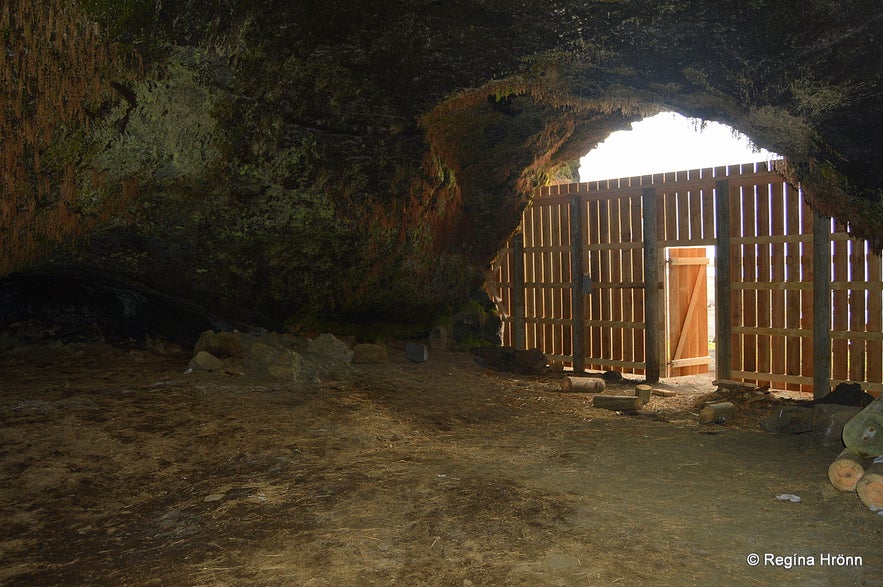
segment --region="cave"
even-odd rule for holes
[[[853,233],[880,247],[879,136],[865,131],[880,122],[879,57],[874,40],[881,16],[872,2],[815,3],[796,14],[788,5],[760,2],[709,7],[693,1],[667,4],[608,2],[506,5],[492,2],[415,2],[402,11],[382,3],[353,6],[231,0],[172,6],[132,0],[119,6],[87,0],[68,10],[10,5],[5,14],[7,49],[0,67],[13,88],[4,95],[3,135],[7,177],[0,219],[4,229],[2,274],[54,270],[117,275],[196,303],[219,315],[237,316],[276,330],[306,324],[403,323],[420,332],[459,309],[481,286],[487,266],[512,232],[535,189],[569,173],[575,161],[614,131],[662,110],[726,124],[787,159],[789,181],[803,188],[815,209],[848,222]],[[66,43],[51,30],[29,53],[23,49],[42,22],[76,31]],[[42,76],[40,59],[58,59],[63,76]]]
[[[875,1],[525,0],[187,0],[5,0],[0,7],[0,513],[0,584],[560,585],[797,582],[813,584],[874,584],[883,573],[878,545],[883,473],[857,429],[879,417],[880,355],[883,270],[858,268],[883,249],[881,50],[883,11]],[[726,124],[784,158],[775,169],[777,183],[804,217],[832,231],[730,235],[759,259],[781,245],[800,277],[737,281],[727,300],[784,298],[787,323],[744,318],[753,306],[733,303],[731,348],[743,349],[727,380],[655,377],[632,355],[590,355],[540,348],[538,336],[523,345],[487,294],[489,281],[526,231],[523,215],[571,192],[598,211],[599,182],[575,188],[577,159],[632,122],[666,111]],[[636,181],[634,227],[657,205],[677,229],[679,198]],[[578,268],[532,288],[570,292],[627,285],[623,278],[584,279]],[[600,313],[589,327],[641,331],[654,321]],[[827,298],[850,311],[800,322]],[[825,351],[836,360],[830,378],[805,369]],[[592,374],[592,394],[563,389],[562,380]],[[586,252],[640,247],[621,240],[586,243]],[[774,365],[780,341],[800,372]],[[560,330],[574,316],[550,314],[539,318]],[[539,243],[531,255],[565,251],[562,243]],[[731,186],[714,183],[698,197],[715,198]],[[756,376],[767,359],[775,388]],[[661,237],[661,251],[685,244]],[[707,233],[703,247],[727,240]]]

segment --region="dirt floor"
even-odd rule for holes
[[[354,367],[331,380],[297,384],[248,380],[233,375],[185,374],[186,361],[108,347],[68,345],[62,348],[23,349],[0,360],[0,585],[297,585],[308,586],[419,585],[883,585],[883,518],[864,507],[855,494],[838,494],[826,480],[826,468],[840,449],[818,445],[810,435],[770,435],[757,429],[758,417],[775,406],[754,404],[724,425],[697,425],[696,405],[713,388],[691,381],[660,386],[680,391],[676,398],[655,397],[637,416],[592,409],[589,395],[558,392],[559,375],[523,376],[488,371],[466,354],[433,352],[427,364],[410,363],[395,349],[389,365]],[[635,381],[610,386],[618,393],[629,394]],[[779,494],[799,495],[800,503],[776,499]],[[761,557],[757,567],[746,562],[753,553]]]

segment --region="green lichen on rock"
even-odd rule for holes
[[[222,154],[216,115],[226,97],[217,89],[204,82],[195,68],[199,55],[197,51],[180,49],[173,52],[160,71],[135,84],[131,90],[132,101],[121,101],[95,132],[96,140],[106,140],[107,147],[95,156],[94,165],[112,177],[118,178],[134,176],[139,178],[143,184],[165,185],[169,183],[204,181],[217,171]]]

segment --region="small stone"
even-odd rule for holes
[[[428,349],[426,344],[408,343],[405,349],[406,357],[411,361],[417,363],[428,362]]]
[[[352,363],[363,364],[382,364],[388,362],[388,352],[383,346],[375,344],[358,344],[353,349]]]
[[[206,496],[203,501],[206,502],[210,502],[219,501],[224,498],[225,494],[211,494],[207,496]]]
[[[213,355],[205,351],[199,351],[191,360],[189,363],[189,368],[195,371],[199,370],[208,371],[220,370],[224,368],[224,362]]]

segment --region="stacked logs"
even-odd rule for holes
[[[855,491],[865,505],[876,511],[883,511],[883,394],[872,402],[844,425],[842,436],[845,448],[831,464],[828,469],[828,478],[836,489],[843,492]]]

